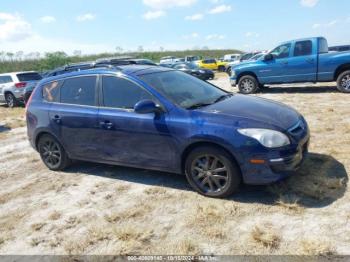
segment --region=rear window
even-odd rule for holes
[[[43,95],[43,99],[48,102],[59,102],[59,88],[62,83],[61,81],[55,81],[44,85],[42,91]]]
[[[0,76],[0,84],[4,84],[13,82],[12,77],[10,76]]]
[[[42,78],[40,74],[36,73],[23,73],[21,74],[17,74],[17,77],[20,82],[35,81],[41,80]]]
[[[311,55],[312,53],[312,41],[308,40],[306,41],[304,41],[296,42],[294,52],[294,56],[304,56]]]

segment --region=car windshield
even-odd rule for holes
[[[207,105],[212,104],[218,101],[222,98],[230,94],[204,81],[198,79],[185,73],[178,71],[167,71],[165,72],[159,72],[151,74],[141,75],[140,78],[146,83],[155,89],[163,95],[168,99],[177,105],[183,108],[192,109]]]

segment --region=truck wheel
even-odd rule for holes
[[[337,80],[337,89],[342,92],[346,93],[350,93],[350,70],[348,70],[339,75],[338,79]]]
[[[238,83],[238,87],[241,93],[246,94],[251,94],[255,93],[258,89],[259,88],[259,84],[256,78],[250,75],[246,75],[246,76],[241,77]]]
[[[18,102],[15,96],[11,93],[7,93],[5,96],[5,99],[8,107],[11,108],[12,108],[18,105]]]

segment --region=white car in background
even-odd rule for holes
[[[42,80],[42,76],[38,73],[33,71],[29,71],[27,72],[16,72],[10,73],[0,74],[0,103],[7,103],[8,107],[12,108],[18,105],[23,102],[25,89],[27,87],[30,85],[36,85],[38,81]]]

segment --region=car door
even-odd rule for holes
[[[269,53],[273,56],[273,60],[263,61],[263,65],[259,68],[258,73],[259,79],[261,83],[280,83],[289,82],[288,76],[290,75],[289,68],[289,61],[291,50],[291,43],[286,43],[279,46]]]
[[[317,46],[313,44],[311,40],[307,40],[303,41],[299,41],[295,42],[293,50],[293,56],[289,60],[288,70],[289,72],[289,78],[291,82],[312,82],[316,81],[317,67]]]
[[[132,81],[126,78],[109,75],[104,75],[101,80],[101,106],[99,111],[98,120],[100,125],[99,138],[99,148],[102,152],[104,159],[112,162],[141,167],[171,167],[174,163],[174,144],[173,139],[167,127],[168,113],[156,114],[152,113],[148,114],[139,114],[134,112],[133,108],[136,103],[145,99],[149,99],[159,103],[153,96],[139,85]]]
[[[98,136],[97,132],[98,126],[97,122],[98,112],[97,101],[98,103],[97,88],[97,81],[98,77],[95,75],[89,75],[85,76],[78,76],[65,79],[62,83],[52,82],[46,91],[44,86],[44,92],[51,92],[59,87],[59,102],[53,102],[50,108],[49,116],[51,123],[51,128],[59,139],[72,158],[85,159],[94,159],[99,158],[96,145]]]

